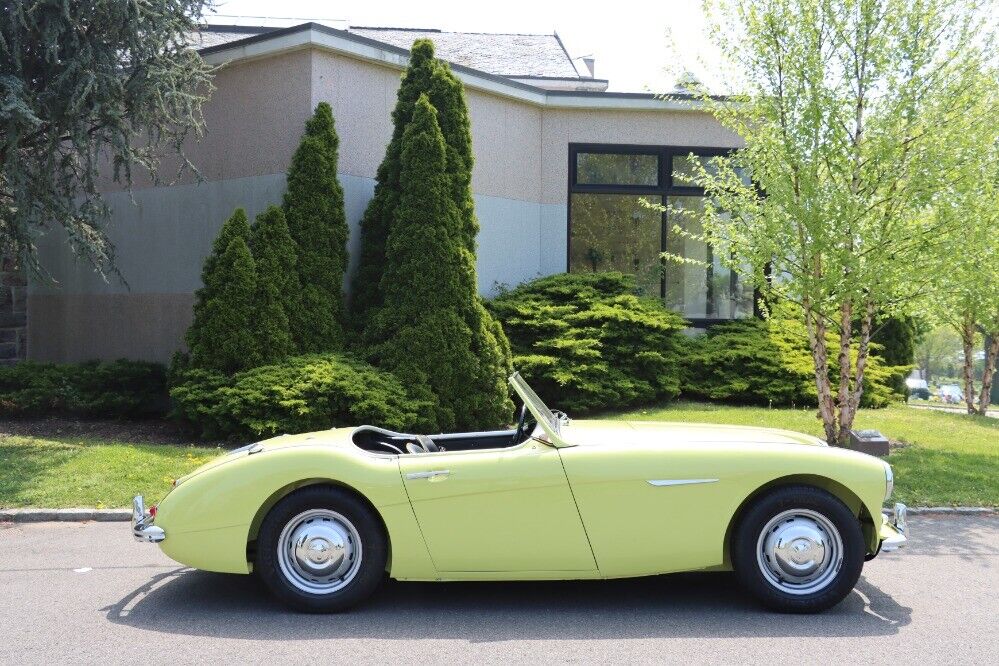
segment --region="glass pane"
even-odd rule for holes
[[[698,172],[695,165],[700,164],[711,174],[716,173],[717,169],[710,164],[711,156],[685,156],[677,155],[672,158],[673,179],[672,182],[673,186],[680,187],[697,187],[701,186],[695,180],[695,176]]]
[[[654,155],[597,153],[577,153],[577,184],[633,185],[658,186],[658,157]]]
[[[639,288],[645,294],[658,296],[660,292],[661,212],[642,205],[642,198],[654,204],[661,204],[661,198],[653,196],[573,193],[571,200],[571,227],[569,270],[576,273],[587,272],[618,271],[636,275]]]
[[[699,264],[680,264],[669,260],[664,265],[665,285],[665,301],[667,306],[689,318],[720,319],[745,318],[753,315],[753,291],[751,285],[745,283],[729,268],[723,265],[722,261],[702,239],[688,237],[686,233],[697,237],[703,234],[702,216],[704,209],[704,197],[672,197],[668,198],[667,252],[681,256],[696,259]],[[682,231],[677,232],[672,229],[678,225]]]

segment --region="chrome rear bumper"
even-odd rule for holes
[[[132,527],[132,531],[135,539],[139,541],[158,543],[165,539],[165,533],[163,529],[152,524],[154,518],[145,511],[143,498],[140,494],[133,498]]]
[[[887,552],[895,551],[905,546],[907,542],[908,527],[907,522],[907,506],[901,503],[896,503],[889,516],[889,523],[896,533],[881,540],[881,552]]]

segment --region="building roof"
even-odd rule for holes
[[[283,27],[207,25],[200,35],[192,36],[192,42],[208,63],[216,65],[270,55],[304,47],[319,47],[404,71],[409,61],[409,49],[320,23],[308,22]],[[452,68],[466,86],[479,90],[520,100],[530,104],[554,108],[578,109],[681,111],[686,112],[699,110],[702,106],[699,97],[686,92],[674,92],[664,97],[651,93],[607,92],[607,80],[587,78],[565,79],[554,77],[504,76],[452,62]],[[564,85],[574,80],[578,85]]]
[[[429,39],[434,42],[436,55],[447,61],[501,76],[522,77],[582,78],[557,34],[509,34],[452,32],[433,29],[411,29],[350,26],[348,32],[409,49],[416,39]]]
[[[355,26],[349,26],[345,32],[407,50],[416,39],[428,38],[434,41],[436,56],[451,63],[499,76],[536,82],[539,87],[571,87],[575,82],[585,88],[603,90],[608,86],[605,80],[595,79],[583,64],[578,69],[557,34],[527,34],[459,32],[425,29]],[[274,26],[222,25],[209,24],[191,39],[198,49],[207,49],[249,38],[283,30]]]

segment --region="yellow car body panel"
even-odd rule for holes
[[[579,421],[563,429],[560,436],[570,445],[559,449],[599,569],[604,577],[621,577],[689,570],[728,568],[726,548],[728,530],[743,503],[758,490],[781,480],[805,482],[825,487],[841,497],[858,516],[861,505],[880,522],[880,509],[885,493],[884,463],[863,454],[831,447],[805,435],[777,430],[706,425]]]
[[[353,445],[349,428],[278,438],[221,457],[187,476],[160,502],[154,524],[166,532],[160,548],[171,558],[195,568],[245,574],[252,569],[250,554],[260,521],[278,500],[296,488],[315,483],[333,483],[351,488],[369,501],[384,523],[390,546],[388,569],[393,578],[411,580],[515,580],[624,577],[680,571],[729,568],[727,544],[737,512],[758,492],[774,484],[805,483],[824,488],[841,498],[864,524],[868,551],[875,554],[887,531],[880,509],[886,494],[886,464],[875,458],[829,446],[810,436],[779,430],[728,426],[609,421],[560,421],[550,414],[529,440],[506,448],[397,455],[371,453]],[[528,392],[517,388],[539,420],[546,417]]]
[[[155,521],[170,537],[159,544],[164,552],[174,560],[199,569],[233,573],[247,573],[251,570],[246,550],[264,513],[281,497],[294,488],[316,482],[336,483],[353,489],[365,497],[380,515],[389,536],[393,570],[402,577],[432,578],[436,575],[400,477],[396,457],[368,454],[353,446],[349,439],[352,428],[271,439],[261,443],[259,453],[244,451],[225,455],[181,479],[176,487],[160,502]]]

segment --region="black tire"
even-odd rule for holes
[[[864,562],[866,548],[859,521],[841,500],[824,490],[810,486],[797,485],[777,488],[755,501],[741,517],[733,535],[731,556],[736,575],[743,588],[769,609],[789,613],[814,613],[826,610],[836,605],[850,593],[860,576]],[[824,577],[813,583],[778,580],[782,576],[771,573],[778,567],[776,558],[767,556],[766,539],[761,533],[775,534],[796,520],[806,522],[814,518],[821,527],[823,517],[838,533],[842,548],[828,529],[819,531],[828,538],[823,552],[841,551],[841,562],[831,558]],[[782,519],[768,528],[769,523],[785,512],[802,512]],[[824,586],[809,592],[809,585]],[[794,593],[787,591],[797,587]]]
[[[269,590],[281,601],[296,610],[312,613],[326,613],[342,611],[364,600],[371,595],[383,579],[387,558],[387,540],[380,521],[371,508],[351,492],[334,486],[310,486],[294,492],[279,501],[270,511],[262,522],[258,537],[255,570]],[[360,544],[359,549],[349,551],[358,554],[360,560],[348,581],[337,589],[326,592],[311,592],[301,588],[302,582],[296,583],[295,577],[301,571],[288,563],[294,554],[285,555],[285,564],[279,554],[279,545],[286,527],[293,533],[290,523],[295,522],[297,518],[311,511],[333,512],[343,518],[356,533]],[[336,524],[341,528],[345,525],[337,520]],[[320,522],[330,519],[321,516]],[[349,541],[354,542],[352,532]]]

